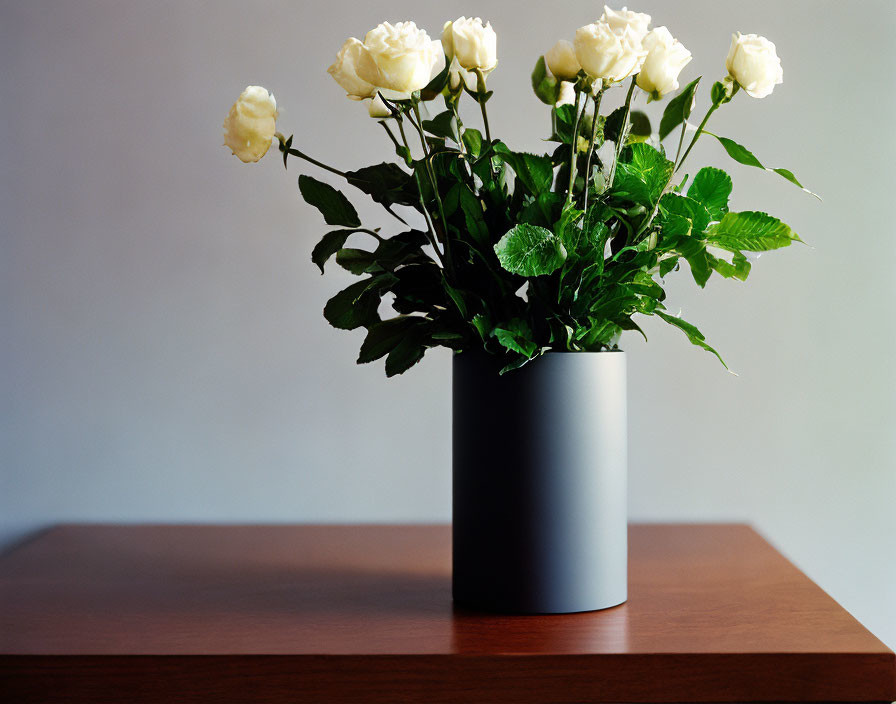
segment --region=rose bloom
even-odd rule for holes
[[[478,69],[484,72],[492,71],[497,63],[496,45],[497,41],[496,34],[489,23],[484,24],[480,18],[467,18],[462,16],[453,22],[445,22],[442,34],[442,46],[449,59],[454,59],[461,68],[468,70]]]
[[[628,29],[640,40],[646,36],[651,19],[650,15],[629,11],[624,7],[618,11],[614,11],[605,5],[603,13],[599,21],[607,24],[615,33],[621,33]]]
[[[678,40],[673,37],[666,27],[658,27],[647,34],[642,43],[648,54],[637,77],[637,86],[656,97],[661,97],[673,91],[679,88],[678,77],[681,71],[692,59],[692,54]]]
[[[763,98],[772,93],[774,86],[783,82],[783,72],[780,59],[777,55],[775,45],[764,37],[754,34],[742,35],[738,32],[732,36],[732,41],[726,61],[726,67],[730,75],[752,98]]]
[[[358,74],[360,78],[378,87],[387,99],[391,97],[398,99],[425,87],[444,64],[444,54],[440,42],[431,40],[425,31],[417,28],[415,22],[399,22],[394,25],[385,22],[368,32],[363,43],[373,63],[361,62],[358,66]]]
[[[592,78],[615,82],[620,81],[638,72],[648,52],[642,46],[640,38],[629,28],[617,33],[606,22],[598,22],[580,28],[576,31],[574,45],[577,60],[588,75]]]
[[[373,97],[376,93],[376,86],[359,77],[359,66],[365,63],[365,73],[376,73],[376,67],[366,47],[356,38],[352,37],[347,39],[338,53],[336,62],[328,68],[328,72],[346,92],[348,97],[353,100],[360,100]]]
[[[552,75],[559,80],[566,81],[574,81],[582,67],[576,58],[575,49],[572,43],[567,40],[559,40],[544,56],[546,64]]]
[[[259,161],[268,150],[275,135],[276,127],[277,108],[274,96],[261,86],[247,86],[229,112],[224,122],[224,145],[230,148],[235,156],[245,163]]]

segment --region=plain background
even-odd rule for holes
[[[447,521],[450,516],[450,355],[439,349],[403,377],[387,381],[380,364],[354,365],[361,334],[332,330],[321,317],[323,302],[351,279],[338,269],[321,278],[308,254],[326,227],[297,194],[295,165],[286,173],[275,151],[257,165],[243,165],[221,146],[221,122],[246,84],[263,84],[277,94],[281,129],[308,151],[346,169],[391,158],[381,129],[324,72],[346,35],[362,36],[379,21],[412,18],[436,35],[444,20],[473,12],[491,20],[499,35],[500,65],[490,80],[492,129],[514,147],[539,150],[549,116],[528,88],[528,73],[540,53],[601,13],[595,2],[523,3],[516,0],[421,2],[85,2],[4,2],[0,11],[0,137],[2,240],[0,255],[0,539],[7,544],[40,527],[60,521]],[[896,5],[892,2],[644,2],[638,7],[669,27],[695,55],[681,78],[721,79],[731,31],[758,32],[776,41],[786,81],[765,101],[740,95],[714,117],[710,127],[751,147],[769,165],[790,168],[825,199],[820,203],[773,175],[729,162],[717,143],[702,140],[692,162],[722,165],[735,176],[734,209],[765,209],[787,221],[810,244],[762,256],[746,285],[715,279],[701,292],[685,270],[669,277],[669,305],[700,326],[739,376],[734,376],[672,329],[646,321],[650,343],[629,337],[630,511],[634,520],[747,520],[892,647],[896,642],[896,406],[893,197]],[[360,212],[372,224],[391,226],[388,216],[359,198]],[[694,115],[706,109],[705,88]],[[467,122],[478,122],[468,102]]]

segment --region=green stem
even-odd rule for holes
[[[703,131],[711,115],[722,103],[713,103],[708,110],[680,161],[676,159],[677,163],[673,166],[673,170],[668,179],[650,215],[644,222],[637,232],[636,239],[645,231],[648,229],[657,215],[660,201],[671,183],[675,173],[679,170]],[[682,140],[683,138],[686,125],[686,121],[682,128]]]
[[[380,120],[379,123],[383,127],[390,139],[393,143],[396,149],[400,149],[401,145],[397,140],[394,134],[389,127],[385,120]]]
[[[418,171],[414,169],[414,175],[417,186],[418,198],[423,216],[427,226],[427,237],[444,269],[445,264],[443,256],[438,246],[435,229],[428,212],[423,196],[423,190],[420,181]],[[395,118],[399,127],[399,131],[404,145],[410,155],[410,148],[403,125],[403,119],[400,113],[397,113]]]
[[[718,103],[714,103],[707,112],[699,126],[687,149],[675,168],[676,173],[678,171],[684,162],[701,135],[711,115],[721,105]]]
[[[687,125],[688,124],[687,119],[682,121],[682,127],[675,158],[674,163],[677,166],[683,145],[686,133]]]
[[[576,86],[576,100],[575,104],[576,110],[576,116],[574,124],[574,129],[572,138],[569,181],[566,205],[567,207],[572,201],[577,168],[578,144],[578,140],[581,117],[587,108],[587,97],[585,106],[581,112],[579,110],[579,103],[581,92],[578,86]]]
[[[325,170],[347,179],[347,174],[318,160],[311,157],[292,147],[286,147],[286,141],[281,133],[277,133],[275,136],[277,137],[280,143],[280,149],[287,152],[289,155],[301,158]]]
[[[614,181],[619,159],[626,140],[629,123],[633,93],[636,83],[636,76],[633,76],[630,84],[625,103],[623,120],[617,140],[614,162],[611,169],[610,177],[608,183],[608,187],[612,186]]]
[[[589,142],[589,148],[586,158],[585,181],[583,210],[587,212],[587,207],[589,191],[589,180],[591,177],[591,161],[594,148],[599,120],[599,111],[604,88],[602,85],[597,94],[593,99],[594,105],[593,120],[592,129]]]
[[[424,152],[424,160],[435,198],[439,214],[443,227],[443,236],[442,241],[445,257],[449,270],[452,268],[452,263],[448,222],[444,212],[443,204],[439,193],[437,180],[430,159],[430,153],[422,126],[422,122],[419,110],[418,101],[413,101],[413,110],[416,118],[416,122],[412,121],[418,132]]]
[[[477,68],[473,70],[477,77],[477,88],[476,99],[480,106],[487,141],[490,147],[492,141],[486,107],[486,82],[485,75],[481,69]]]

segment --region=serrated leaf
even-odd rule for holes
[[[765,213],[756,211],[746,211],[726,214],[721,221],[710,226],[707,236],[707,243],[732,251],[765,251],[788,246],[794,241],[801,241],[788,225]]]
[[[732,182],[730,176],[720,169],[709,167],[703,167],[695,176],[687,192],[688,197],[702,204],[708,212],[712,221],[719,221],[728,211],[728,202],[732,189]]]
[[[695,326],[680,318],[669,314],[658,309],[655,314],[671,325],[681,330],[688,338],[691,343],[711,353],[716,356],[726,369],[728,369],[727,365],[716,350],[705,342],[705,337]]]
[[[674,98],[669,102],[664,112],[660,124],[659,131],[659,135],[661,142],[677,127],[687,120],[695,104],[695,93],[701,77],[699,77],[690,83]]]
[[[525,332],[524,332],[497,327],[493,329],[493,333],[501,345],[510,350],[521,354],[528,358],[532,356],[537,349],[537,345],[528,338]]]
[[[327,224],[348,227],[360,227],[361,223],[356,211],[352,205],[342,193],[330,185],[306,175],[301,175],[298,180],[301,194],[305,201],[319,210],[323,216]]]
[[[503,268],[509,272],[523,276],[539,276],[551,273],[561,266],[566,259],[567,253],[562,243],[551,231],[545,228],[528,224],[519,224],[506,233],[493,248]]]
[[[693,236],[701,234],[710,222],[711,216],[703,204],[692,198],[673,193],[665,193],[659,201],[660,213],[660,221],[665,235],[686,236]]]
[[[532,154],[523,152],[513,152],[502,144],[497,144],[494,149],[498,154],[513,170],[517,178],[533,196],[549,191],[553,183],[553,162],[549,156]]]
[[[628,199],[636,203],[649,207],[654,205],[671,177],[673,164],[654,148],[644,143],[635,143],[623,150],[623,156],[628,158],[618,164],[612,191],[614,195]]]

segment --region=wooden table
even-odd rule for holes
[[[630,600],[624,605],[601,612],[553,616],[502,616],[454,611],[450,595],[450,530],[444,526],[62,526],[44,533],[0,559],[0,702],[236,704],[288,702],[413,703],[875,701],[896,700],[896,656],[749,527],[738,525],[635,525],[630,530]]]

